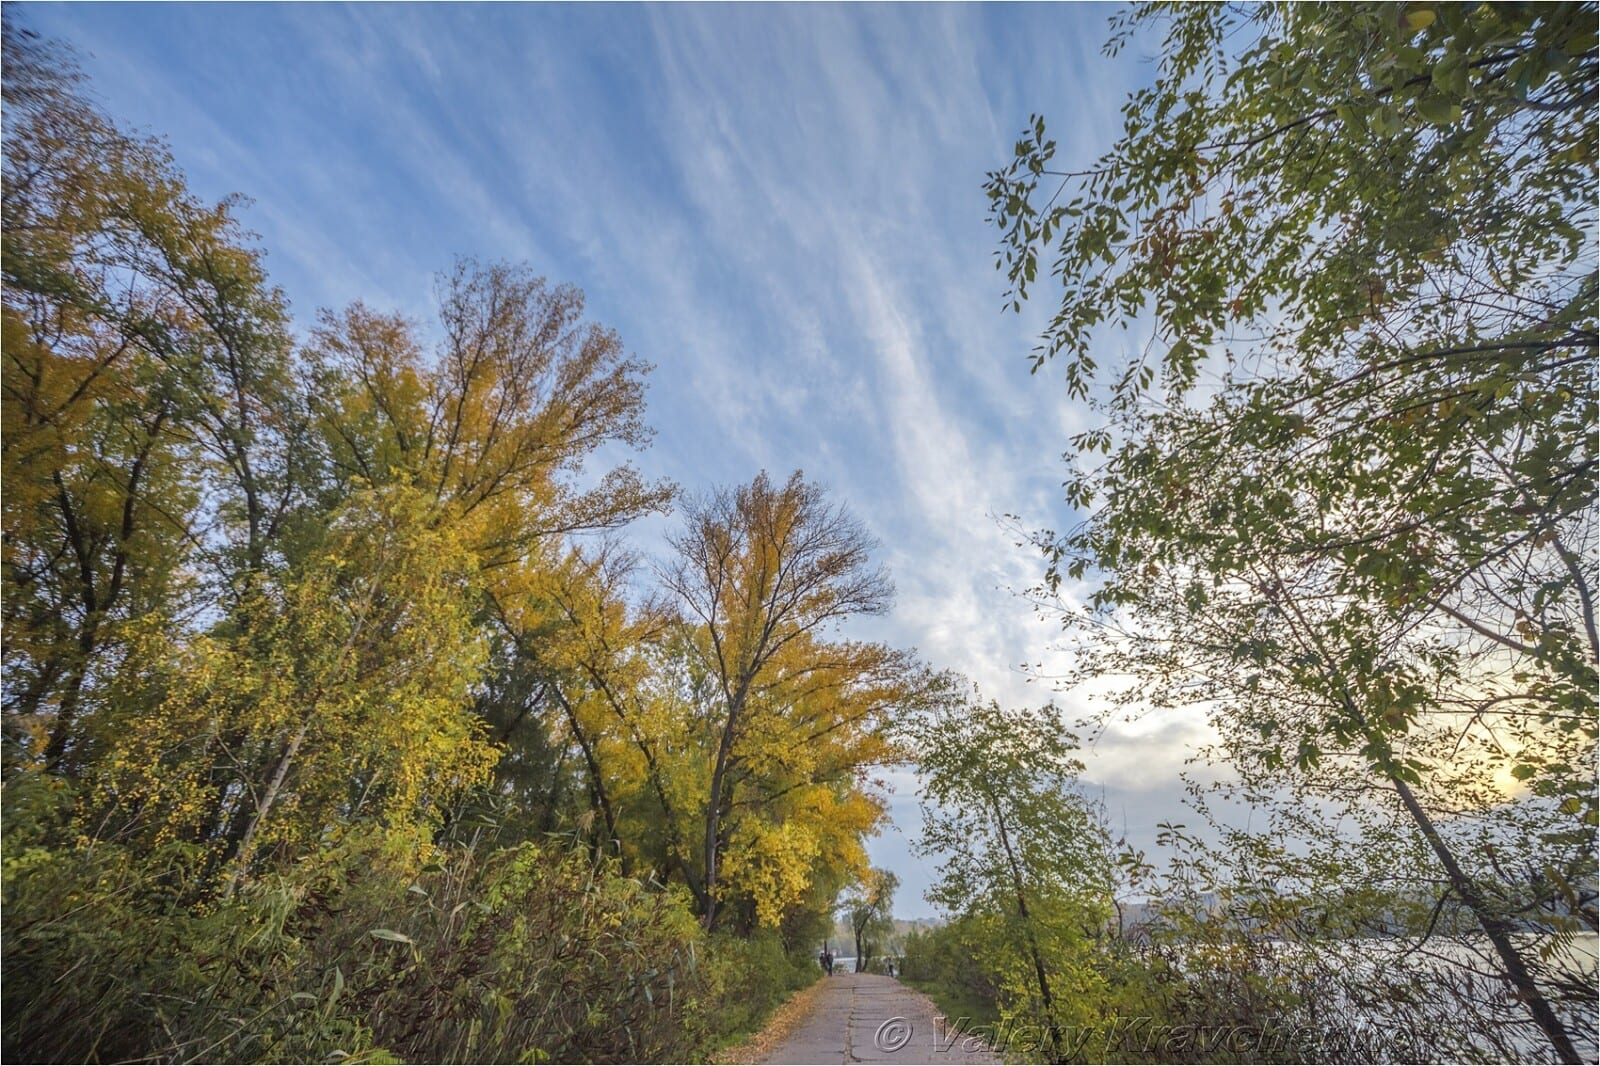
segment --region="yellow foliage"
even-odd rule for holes
[[[436,823],[443,803],[487,778],[497,756],[471,707],[470,692],[482,663],[482,642],[466,611],[472,562],[448,529],[430,526],[426,504],[413,489],[392,488],[356,496],[336,520],[327,544],[282,590],[260,590],[240,607],[236,631],[175,644],[161,631],[140,634],[131,692],[149,698],[148,711],[130,720],[116,718],[117,742],[95,772],[96,792],[119,810],[139,812],[139,824],[158,840],[173,838],[222,847],[224,826],[256,824],[255,847],[313,848],[341,823],[359,817],[376,818],[393,829]]]
[[[725,889],[748,895],[754,902],[759,925],[776,928],[785,909],[802,899],[810,885],[821,849],[815,830],[802,822],[788,821],[774,824],[753,820],[743,821],[736,830],[724,855]]]

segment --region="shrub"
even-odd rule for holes
[[[812,983],[820,974],[814,958],[804,948],[789,952],[776,932],[764,929],[744,938],[730,934],[713,935],[708,946],[709,965],[699,1040],[707,1049],[732,1042],[759,1029],[770,1012],[791,993]]]
[[[708,968],[702,933],[682,895],[620,875],[614,864],[567,845],[524,845],[479,856],[465,847],[426,858],[426,843],[374,829],[351,835],[220,904],[183,907],[185,870],[181,848],[144,856],[106,844],[54,850],[35,845],[6,846],[4,1052],[15,1061],[100,1061],[133,1059],[262,1061],[358,1059],[366,1061],[640,1061],[689,1058],[712,1028],[711,1015],[736,987],[784,981],[782,966],[763,977],[761,964]]]

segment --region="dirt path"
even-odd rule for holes
[[[886,1063],[999,1063],[1003,1061],[976,1039],[947,1031],[942,1016],[929,998],[889,977],[867,974],[841,974],[824,980],[808,1001],[809,1010],[760,1062],[777,1064]]]

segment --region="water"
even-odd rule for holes
[[[1305,1008],[1278,1024],[1316,1035],[1327,1058],[1336,1060],[1409,1061],[1439,1060],[1544,1062],[1554,1059],[1548,1040],[1500,973],[1501,965],[1486,937],[1479,935],[1434,936],[1423,943],[1406,937],[1331,941],[1315,944],[1276,942],[1257,945],[1262,954],[1256,963],[1268,977],[1289,982],[1303,993]],[[1600,934],[1586,933],[1566,941],[1534,934],[1522,937],[1519,947],[1538,964],[1539,984],[1587,1061],[1598,1059],[1596,989],[1600,987]]]

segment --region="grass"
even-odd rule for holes
[[[725,1045],[711,1055],[708,1061],[719,1066],[755,1062],[761,1059],[789,1034],[810,1011],[812,1002],[825,984],[820,975],[812,983],[786,994],[767,1015],[758,1031],[734,1034],[730,1034]]]
[[[936,981],[903,979],[903,983],[930,997],[949,1025],[960,1025],[964,1032],[971,1033],[974,1029],[985,1030],[991,1034],[997,1031],[1001,1020],[998,1010],[990,1003]],[[1007,1061],[1015,1061],[1011,1055],[1001,1051],[1002,1057]]]
[[[906,979],[904,983],[929,996],[948,1020],[954,1022],[964,1018],[972,1026],[997,1026],[1000,1021],[999,1013],[993,1005],[951,988],[939,982]]]

